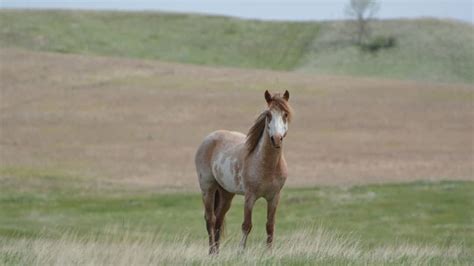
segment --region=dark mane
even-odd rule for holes
[[[269,110],[265,110],[258,116],[253,125],[248,131],[246,141],[247,155],[251,154],[255,149],[260,139],[263,134],[266,123],[266,117],[268,112],[270,112]]]
[[[287,101],[280,96],[280,94],[275,94],[272,98],[272,100],[267,110],[263,111],[256,119],[254,123],[247,133],[246,143],[245,143],[247,150],[247,155],[250,155],[256,148],[259,141],[262,136],[265,129],[267,112],[268,114],[271,109],[278,109],[287,113],[288,115],[288,122],[290,122],[292,117],[293,112]]]

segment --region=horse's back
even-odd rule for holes
[[[221,130],[213,132],[206,136],[196,152],[195,159],[196,168],[198,175],[200,187],[203,191],[216,182],[222,185],[222,184],[216,175],[213,170],[213,166],[215,166],[215,161],[223,155],[238,157],[240,152],[240,146],[244,145],[246,136],[239,132]]]

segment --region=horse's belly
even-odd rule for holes
[[[242,180],[240,164],[237,159],[233,159],[232,157],[225,157],[221,156],[221,157],[214,161],[212,170],[215,178],[219,185],[223,187],[226,191],[237,194],[243,194],[244,192],[243,184]]]
[[[241,182],[236,184],[236,181],[233,180],[237,177],[233,176],[225,175],[221,177],[216,177],[217,182],[227,191],[236,194],[242,194],[243,196],[244,192],[243,187]]]

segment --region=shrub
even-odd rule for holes
[[[396,41],[395,37],[391,36],[377,36],[364,43],[360,44],[360,48],[364,51],[373,53],[377,52],[382,49],[387,49],[392,48],[396,46]]]

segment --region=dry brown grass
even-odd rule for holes
[[[1,65],[0,142],[2,167],[52,168],[110,181],[158,187],[197,188],[193,162],[195,149],[206,134],[217,129],[228,129],[246,132],[255,117],[265,106],[263,95],[265,88],[274,91],[290,90],[292,105],[296,112],[285,146],[290,175],[288,182],[290,186],[406,181],[417,179],[456,179],[473,180],[473,151],[474,91],[471,85],[439,84],[377,79],[368,79],[339,76],[319,76],[297,73],[205,67],[141,60],[31,52],[3,48],[0,52]]]
[[[72,233],[63,234],[59,239],[38,238],[34,239],[14,239],[0,238],[0,252],[6,264],[31,265],[178,265],[309,265],[317,264],[346,265],[462,265],[468,265],[469,256],[466,249],[454,245],[445,247],[401,244],[397,246],[378,246],[371,248],[364,247],[355,239],[342,235],[335,234],[321,229],[315,229],[304,231],[299,231],[287,236],[269,251],[262,245],[252,245],[242,254],[240,249],[235,245],[225,242],[218,256],[208,256],[204,241],[192,241],[183,236],[178,236],[174,242],[162,242],[157,235],[145,235],[138,239],[129,238],[125,232],[119,241],[98,237],[80,237]]]

